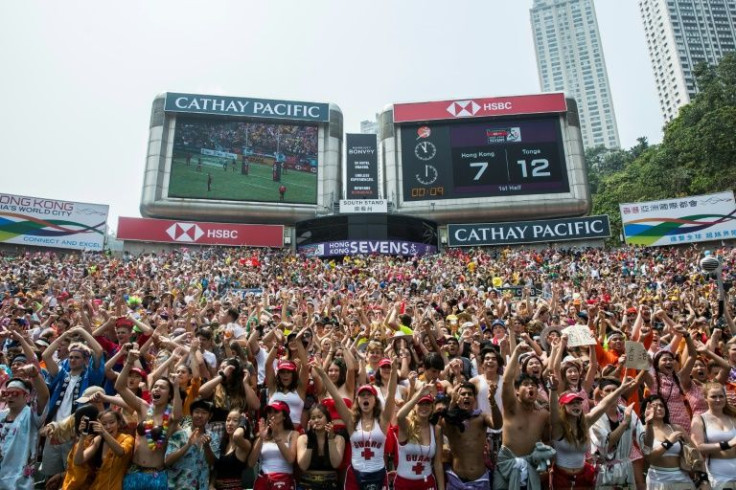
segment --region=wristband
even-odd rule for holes
[[[668,440],[666,440],[661,443],[662,447],[666,449],[664,450],[669,450],[674,444],[674,443]]]
[[[218,376],[220,376],[224,382],[227,378],[225,372],[221,370],[221,371],[218,372]]]
[[[728,441],[723,441],[719,443],[719,445],[721,450],[726,451],[732,447]]]

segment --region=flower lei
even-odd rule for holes
[[[171,406],[167,405],[162,418],[162,430],[161,434],[157,440],[153,439],[152,431],[154,427],[153,414],[153,406],[149,407],[147,420],[144,423],[145,436],[147,440],[147,444],[151,451],[161,450],[165,444],[167,431],[169,426],[169,422],[171,414]]]

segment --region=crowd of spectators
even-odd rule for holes
[[[736,488],[736,329],[734,325],[736,249],[717,243],[708,252],[721,261],[724,292],[713,274],[701,271],[702,247],[589,249],[455,249],[421,257],[357,256],[326,259],[310,258],[282,250],[214,248],[130,255],[28,253],[0,257],[0,489],[60,488],[69,489],[348,489],[629,488]]]

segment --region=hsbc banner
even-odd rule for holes
[[[378,199],[378,193],[377,135],[374,134],[346,134],[346,193],[345,198],[349,200],[356,199]]]
[[[475,246],[488,246],[533,243],[555,242],[560,241],[605,238],[610,237],[610,223],[607,215],[576,218],[485,224],[448,224],[448,246],[452,247]]]
[[[379,254],[409,256],[431,254],[437,253],[436,246],[413,242],[390,240],[345,240],[343,241],[323,242],[299,247],[298,251],[309,257],[328,257],[333,256]]]
[[[142,218],[136,218],[120,217],[118,221],[117,239],[124,240],[202,245],[245,246],[258,247],[283,247],[283,239],[284,227],[279,225],[254,225],[223,223],[199,222],[188,222]]]
[[[416,122],[465,118],[476,118],[525,114],[560,113],[568,111],[564,93],[550,93],[533,95],[474,99],[453,100],[398,104],[394,104],[394,123]]]

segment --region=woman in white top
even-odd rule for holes
[[[432,414],[434,405],[434,397],[430,394],[430,385],[425,385],[414,397],[398,411],[398,458],[394,486],[395,490],[445,490],[444,475],[442,464],[442,451],[437,449],[439,440],[441,450],[442,435],[440,427],[429,422],[429,418]]]
[[[643,371],[636,379],[627,381],[605,397],[589,413],[585,414],[583,408],[583,397],[576,392],[565,392],[558,399],[555,392],[558,381],[555,376],[550,376],[550,421],[553,445],[557,452],[556,460],[552,469],[551,484],[550,489],[591,488],[595,485],[595,468],[585,460],[590,447],[590,439],[589,428],[607,411],[609,407],[615,404],[623,392],[631,390],[641,379],[643,375]]]
[[[289,416],[289,408],[287,404],[281,401],[275,401],[267,406],[266,411],[267,420],[259,419],[259,434],[248,457],[247,465],[253,467],[259,460],[260,464],[260,472],[254,484],[254,490],[266,490],[273,487],[275,483],[279,483],[278,487],[282,490],[295,490],[295,485],[293,476],[296,454],[298,433],[294,430],[293,424]]]
[[[266,368],[265,381],[269,396],[268,400],[270,404],[276,401],[282,401],[287,404],[290,410],[290,417],[295,429],[301,431],[302,418],[309,378],[309,370],[307,364],[307,354],[301,341],[302,329],[296,337],[298,345],[297,349],[300,365],[291,360],[281,360],[276,363],[276,370],[273,365],[278,353],[276,344],[270,351],[265,364]]]
[[[386,439],[390,421],[394,408],[398,369],[398,359],[394,358],[391,368],[385,409],[381,408],[375,387],[371,385],[364,385],[357,389],[357,400],[353,405],[352,414],[343,400],[338,390],[318,363],[314,362],[312,366],[335,401],[335,406],[341,418],[347,422],[347,430],[352,451],[351,456],[351,464],[346,473],[345,490],[357,490],[373,485],[380,490],[388,488],[384,458]]]
[[[688,443],[691,439],[681,426],[670,423],[668,406],[662,396],[656,394],[648,396],[642,403],[642,411],[645,421],[645,431],[643,439],[640,444],[650,466],[646,476],[647,490],[669,490],[694,489],[695,487],[689,475],[681,469],[679,465],[683,442]]]
[[[699,416],[695,416],[692,421],[691,434],[693,442],[704,457],[708,457],[707,470],[712,488],[736,488],[736,409],[727,403],[725,387],[719,383],[711,382],[702,386],[708,406],[708,410]]]

